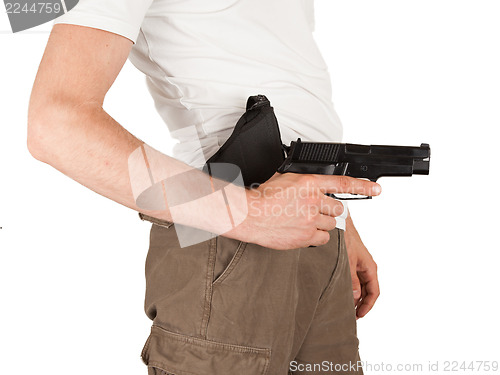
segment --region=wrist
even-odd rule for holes
[[[255,242],[255,234],[256,232],[254,223],[255,219],[251,212],[252,207],[255,207],[258,198],[256,192],[253,190],[235,186],[235,190],[228,193],[230,197],[234,192],[239,198],[234,200],[231,204],[233,214],[233,218],[237,218],[234,222],[235,227],[231,230],[223,234],[223,236],[239,240],[245,242]],[[237,189],[244,189],[244,195],[242,191]]]
[[[346,229],[344,235],[345,241],[347,246],[349,246],[349,244],[354,242],[360,240],[360,237],[355,227],[351,217],[350,213],[346,219]]]

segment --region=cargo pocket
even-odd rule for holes
[[[271,353],[270,349],[258,348],[222,343],[188,336],[168,331],[153,324],[150,336],[145,345],[141,355],[143,361],[149,368],[149,375],[231,375],[235,374],[242,375],[266,375]]]

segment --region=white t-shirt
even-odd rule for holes
[[[304,141],[340,142],[342,137],[342,125],[333,107],[328,69],[313,38],[314,20],[314,0],[81,0],[72,10],[57,19],[55,23],[75,24],[104,30],[124,36],[134,42],[129,60],[147,76],[147,85],[160,115],[168,126],[171,136],[179,142],[174,147],[172,156],[195,167],[200,167],[214,154],[230,135],[235,124],[244,111],[247,97],[262,94],[268,97],[276,113],[283,142],[287,144],[299,137]],[[339,217],[336,225],[345,228],[344,218]],[[348,215],[346,208],[342,217]]]

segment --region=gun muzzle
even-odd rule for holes
[[[422,143],[420,147],[422,154],[418,156],[420,157],[413,160],[413,174],[425,175],[429,175],[430,161],[430,148],[429,144]]]

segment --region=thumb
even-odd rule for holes
[[[359,279],[356,272],[352,272],[351,274],[352,284],[353,296],[355,304],[357,303],[361,296],[361,287]]]
[[[357,305],[357,303],[361,297],[361,288],[360,281],[357,275],[357,258],[355,254],[349,253],[349,261],[350,271],[352,283],[353,296],[355,305]]]

